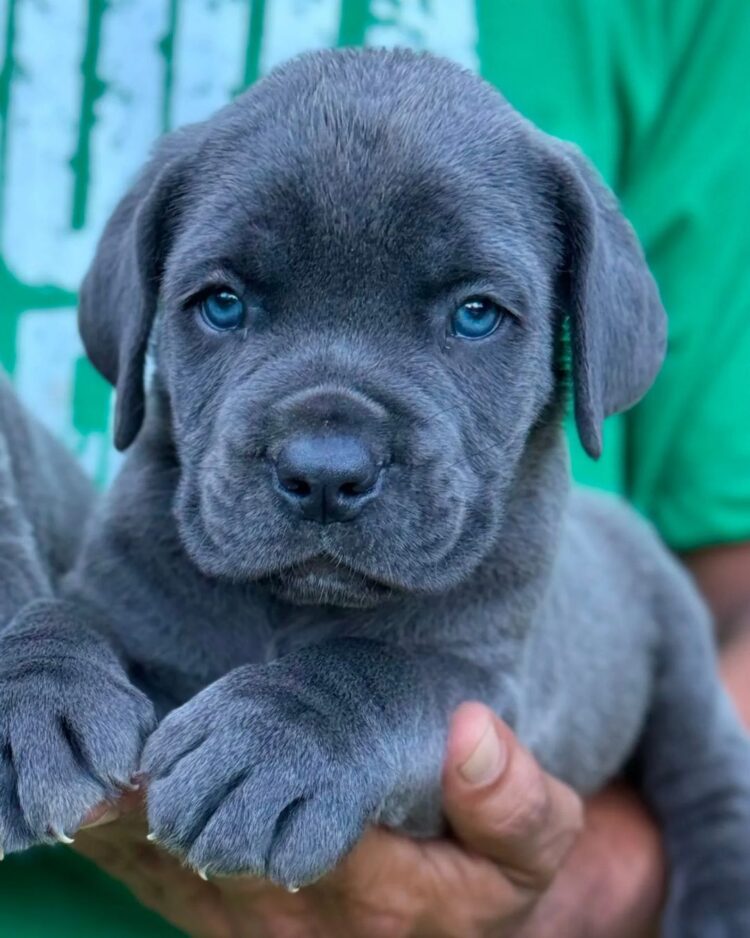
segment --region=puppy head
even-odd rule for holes
[[[117,388],[116,443],[124,449],[136,438],[144,415],[143,367],[151,335],[159,386],[166,396],[181,476],[175,510],[184,546],[205,574],[240,580],[265,580],[291,601],[370,605],[398,591],[442,591],[462,581],[486,556],[499,535],[505,503],[533,430],[559,410],[558,351],[561,330],[570,327],[576,422],[586,450],[597,456],[603,417],[632,404],[646,391],[662,362],[664,314],[637,242],[610,195],[580,155],[528,125],[489,85],[446,61],[405,52],[343,52],[307,55],[278,70],[208,121],[168,136],[111,218],[81,292],[81,331],[92,361]]]

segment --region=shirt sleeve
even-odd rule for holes
[[[627,416],[625,457],[628,495],[657,525],[668,544],[679,550],[750,539],[750,4],[744,0],[671,0],[662,4],[661,41],[654,44],[653,68],[663,69],[660,97],[647,123],[633,132],[620,186],[625,209],[638,231],[661,291],[670,322],[669,350],[664,367],[649,395]]]

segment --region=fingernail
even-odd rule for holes
[[[84,830],[99,827],[114,821],[120,816],[120,812],[114,807],[108,807],[100,816],[87,823],[82,824],[80,829]]]
[[[471,755],[460,765],[458,771],[464,780],[473,785],[479,785],[488,784],[498,778],[504,769],[507,758],[507,751],[504,743],[498,735],[493,723],[490,721]]]

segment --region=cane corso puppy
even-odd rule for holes
[[[649,387],[662,361],[666,318],[639,246],[610,193],[578,152],[536,130],[483,81],[443,60],[407,52],[343,51],[309,54],[279,69],[209,120],[167,136],[108,223],[81,294],[80,326],[91,360],[117,388],[116,443],[129,455],[96,518],[60,599],[41,599],[16,616],[0,640],[0,833],[6,852],[72,833],[86,811],[140,771],[146,775],[151,837],[203,874],[259,874],[291,887],[309,884],[337,864],[371,822],[429,835],[441,830],[438,781],[449,716],[467,698],[483,700],[505,718],[548,770],[588,794],[629,764],[664,830],[674,872],[666,933],[673,938],[750,935],[750,749],[718,681],[707,614],[685,576],[644,522],[615,500],[571,489],[561,419],[570,387],[579,435],[591,456],[600,454],[602,419],[633,404]],[[154,373],[146,395],[143,371],[150,348]]]

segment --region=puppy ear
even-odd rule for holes
[[[586,159],[575,148],[555,142],[553,155],[558,209],[565,246],[561,276],[562,298],[570,326],[575,416],[579,436],[586,451],[595,459],[601,454],[603,418],[630,407],[646,393],[660,369],[666,349],[666,318],[659,294],[634,231],[621,212],[615,198]]]
[[[82,284],[79,301],[79,328],[86,351],[98,371],[116,388],[115,445],[120,450],[126,449],[137,436],[143,421],[145,409],[144,371],[149,337],[157,309],[161,274],[179,213],[179,199],[187,184],[187,157],[174,153],[174,148],[162,147],[115,210],[104,230],[92,264]]]

